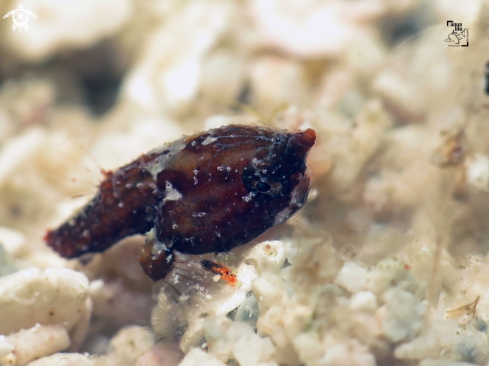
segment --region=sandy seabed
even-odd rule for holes
[[[489,224],[489,131],[485,73],[489,43],[489,3],[481,1],[365,0],[354,1],[284,0],[72,0],[69,5],[58,0],[25,0],[22,6],[38,16],[29,18],[29,30],[12,30],[12,17],[0,21],[0,365],[138,365],[340,366],[406,365],[439,366],[487,365],[489,361],[488,321],[489,317]],[[46,230],[62,223],[93,196],[102,177],[101,170],[115,169],[147,151],[190,134],[230,123],[259,124],[290,130],[315,128],[318,139],[307,160],[314,182],[307,205],[290,220],[233,252],[195,256],[179,255],[182,265],[156,286],[144,274],[136,260],[144,237],[130,237],[107,251],[82,261],[63,259],[42,242]],[[238,277],[234,287],[198,266],[203,258],[227,264]],[[455,38],[446,20],[462,23],[470,38],[469,47],[449,47]],[[0,2],[1,15],[18,7],[16,1]]]

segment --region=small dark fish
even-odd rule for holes
[[[311,129],[295,132],[288,132],[260,126],[230,125],[180,139],[150,152],[113,172],[106,172],[95,197],[73,217],[55,230],[47,232],[45,239],[48,245],[64,257],[71,258],[78,257],[86,253],[102,252],[126,236],[147,233],[147,238],[140,255],[139,260],[145,272],[155,281],[164,278],[171,269],[174,258],[173,250],[188,254],[197,254],[228,251],[252,240],[272,226],[281,224],[306,203],[311,181],[306,172],[306,156],[316,140],[316,132]]]

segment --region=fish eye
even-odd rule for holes
[[[270,192],[271,188],[270,184],[261,181],[256,184],[256,188],[259,192],[264,193]]]

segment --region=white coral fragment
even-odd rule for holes
[[[424,102],[424,98],[419,97],[424,93],[418,87],[399,74],[391,71],[385,71],[380,74],[374,82],[373,87],[386,103],[391,106],[396,113],[404,118],[413,120],[420,119],[426,111],[426,107]]]
[[[454,361],[442,360],[424,359],[426,360],[422,360],[419,364],[419,366],[474,366],[474,364],[473,363],[459,362]]]
[[[135,326],[131,326],[121,329],[111,340],[107,359],[108,365],[129,366],[133,366],[136,362],[136,360],[146,352],[150,350],[154,343],[152,334],[147,330],[141,327]]]
[[[320,341],[318,335],[315,333],[302,333],[294,339],[293,343],[295,350],[296,350],[301,361],[305,363],[309,363],[313,364],[313,362],[318,360],[324,353],[325,351],[324,347]]]
[[[255,94],[256,100],[263,105],[270,105],[274,106],[283,104],[296,103],[300,102],[306,95],[306,79],[304,70],[299,63],[289,60],[273,56],[267,56],[256,59],[250,66],[250,78],[251,86]]]
[[[219,318],[205,320],[204,328],[204,332],[209,350],[209,354],[215,355],[215,357],[224,362],[234,359],[238,362],[240,366],[252,366],[256,365],[263,366],[267,365],[272,366],[277,364],[273,359],[274,351],[274,347],[269,337],[263,338],[256,334],[251,327],[247,324],[239,322],[232,322],[228,319],[224,317],[217,317]]]
[[[254,280],[252,284],[253,286],[253,293],[257,300],[259,306],[260,312],[262,314],[274,304],[279,304],[285,298],[286,294],[285,286],[282,279],[279,275],[267,272],[263,274],[259,277]]]
[[[407,343],[402,344],[397,347],[394,354],[396,358],[403,359],[413,359],[434,358],[441,354],[445,353],[455,346],[457,336],[456,333],[458,328],[455,320],[446,320],[437,322],[431,324],[425,334],[418,337]]]
[[[179,365],[180,366],[198,366],[202,365],[211,366],[226,366],[226,364],[221,361],[214,356],[205,352],[198,348],[194,348],[188,353]]]
[[[148,351],[138,358],[135,366],[153,366],[158,365],[173,366],[177,366],[184,357],[183,353],[179,350],[176,344],[168,343],[164,341],[161,341],[155,345]]]
[[[14,346],[10,343],[4,335],[0,335],[0,359],[8,355],[8,354],[14,350]]]
[[[20,254],[25,248],[25,239],[24,235],[14,230],[4,227],[0,227],[0,242],[2,246],[3,246],[7,253],[14,256]]]
[[[337,56],[346,50],[353,41],[361,40],[369,34],[369,30],[364,21],[370,19],[378,17],[385,10],[381,2],[339,2],[309,1],[253,0],[250,4],[252,18],[255,22],[262,42],[284,51],[300,57],[312,57]]]
[[[389,289],[384,293],[383,298],[385,302],[385,311],[380,310],[379,316],[382,324],[383,334],[393,342],[396,342],[413,338],[421,328],[423,324],[423,318],[426,312],[426,305],[422,303],[411,293],[394,287]]]
[[[38,15],[37,19],[30,19],[29,25],[32,29],[28,32],[6,32],[6,40],[11,48],[24,59],[36,61],[41,60],[61,50],[76,47],[85,47],[95,43],[104,37],[115,32],[130,18],[133,3],[129,0],[71,0],[69,7],[63,2],[55,0],[29,0],[24,2],[25,8]]]
[[[230,52],[222,51],[218,51],[208,56],[203,65],[201,88],[203,95],[210,100],[219,102],[232,103],[238,95],[244,78],[244,70],[245,66],[244,61],[237,55]]]
[[[47,356],[29,363],[28,366],[86,366],[101,366],[105,363],[101,362],[97,362],[97,359],[86,354],[76,353],[57,353],[51,356]]]
[[[353,339],[341,342],[335,342],[329,347],[326,353],[319,361],[318,365],[337,366],[347,365],[356,366],[376,366],[376,362],[374,357],[368,350],[368,348],[356,340]]]
[[[61,325],[42,325],[38,324],[31,328],[12,334],[7,337],[8,342],[12,344],[14,348],[14,353],[16,357],[16,364],[24,364],[36,359],[65,349],[70,346],[70,339],[66,329]]]
[[[377,303],[376,296],[372,292],[366,291],[361,291],[356,293],[351,297],[350,302],[350,310],[357,311],[369,313],[374,313],[377,308]]]
[[[163,24],[153,35],[148,45],[143,52],[143,62],[135,66],[128,78],[124,87],[124,92],[134,104],[145,110],[158,111],[163,105],[168,113],[179,113],[185,110],[194,99],[200,89],[205,56],[232,22],[234,7],[230,4],[194,1],[185,6],[181,7],[177,14],[174,14],[169,22]],[[194,33],[195,25],[199,23],[199,31]]]
[[[251,252],[249,256],[245,260],[245,262],[252,265],[256,267],[258,274],[266,270],[275,272],[279,270],[285,261],[286,259],[286,251],[285,246],[282,242],[278,241],[265,241],[255,246],[255,247]]]
[[[489,157],[486,155],[478,153],[468,159],[465,164],[465,172],[466,180],[470,188],[471,188],[475,191],[479,191],[486,192],[489,190]]]
[[[352,293],[356,293],[361,291],[365,288],[366,280],[367,270],[354,262],[346,262],[340,270],[335,280],[336,284],[346,289]]]
[[[388,258],[381,261],[371,270],[367,274],[366,289],[374,293],[375,295],[379,296],[393,285],[395,285],[404,290],[414,293],[418,286],[417,282],[410,270],[406,268],[405,264],[397,259]]]
[[[32,128],[21,135],[12,139],[2,147],[0,154],[0,187],[7,182],[11,176],[19,166],[30,159],[33,159],[37,153],[38,154],[45,136],[44,131],[36,128]]]
[[[0,334],[8,334],[33,327],[36,323],[45,324],[63,324],[64,328],[69,330],[75,326],[81,319],[85,319],[84,315],[86,311],[86,302],[88,295],[88,279],[84,274],[68,269],[47,269],[31,268],[0,278]]]
[[[396,358],[406,360],[413,360],[434,359],[442,357],[444,362],[455,361],[464,361],[473,362],[477,364],[486,364],[489,360],[489,350],[485,346],[487,343],[487,337],[485,331],[481,331],[468,324],[462,327],[458,325],[454,319],[445,319],[431,322],[424,333],[407,343],[402,344],[396,348],[394,354]]]
[[[241,366],[248,366],[261,365],[265,366],[265,362],[268,366],[277,365],[274,361],[270,362],[274,352],[274,347],[269,337],[262,338],[252,331],[251,326],[248,332],[240,337],[238,341],[234,343],[233,352],[235,358]]]

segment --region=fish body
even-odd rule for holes
[[[229,125],[183,138],[154,150],[113,172],[107,172],[94,198],[82,209],[57,229],[48,232],[45,239],[48,245],[65,257],[72,258],[88,253],[102,252],[126,236],[146,233],[146,242],[141,251],[139,260],[145,272],[155,281],[164,278],[171,269],[175,250],[188,254],[197,254],[228,251],[235,247],[249,242],[272,226],[281,224],[305,204],[310,187],[310,179],[306,170],[306,158],[317,137],[313,129],[290,132],[259,126]]]

